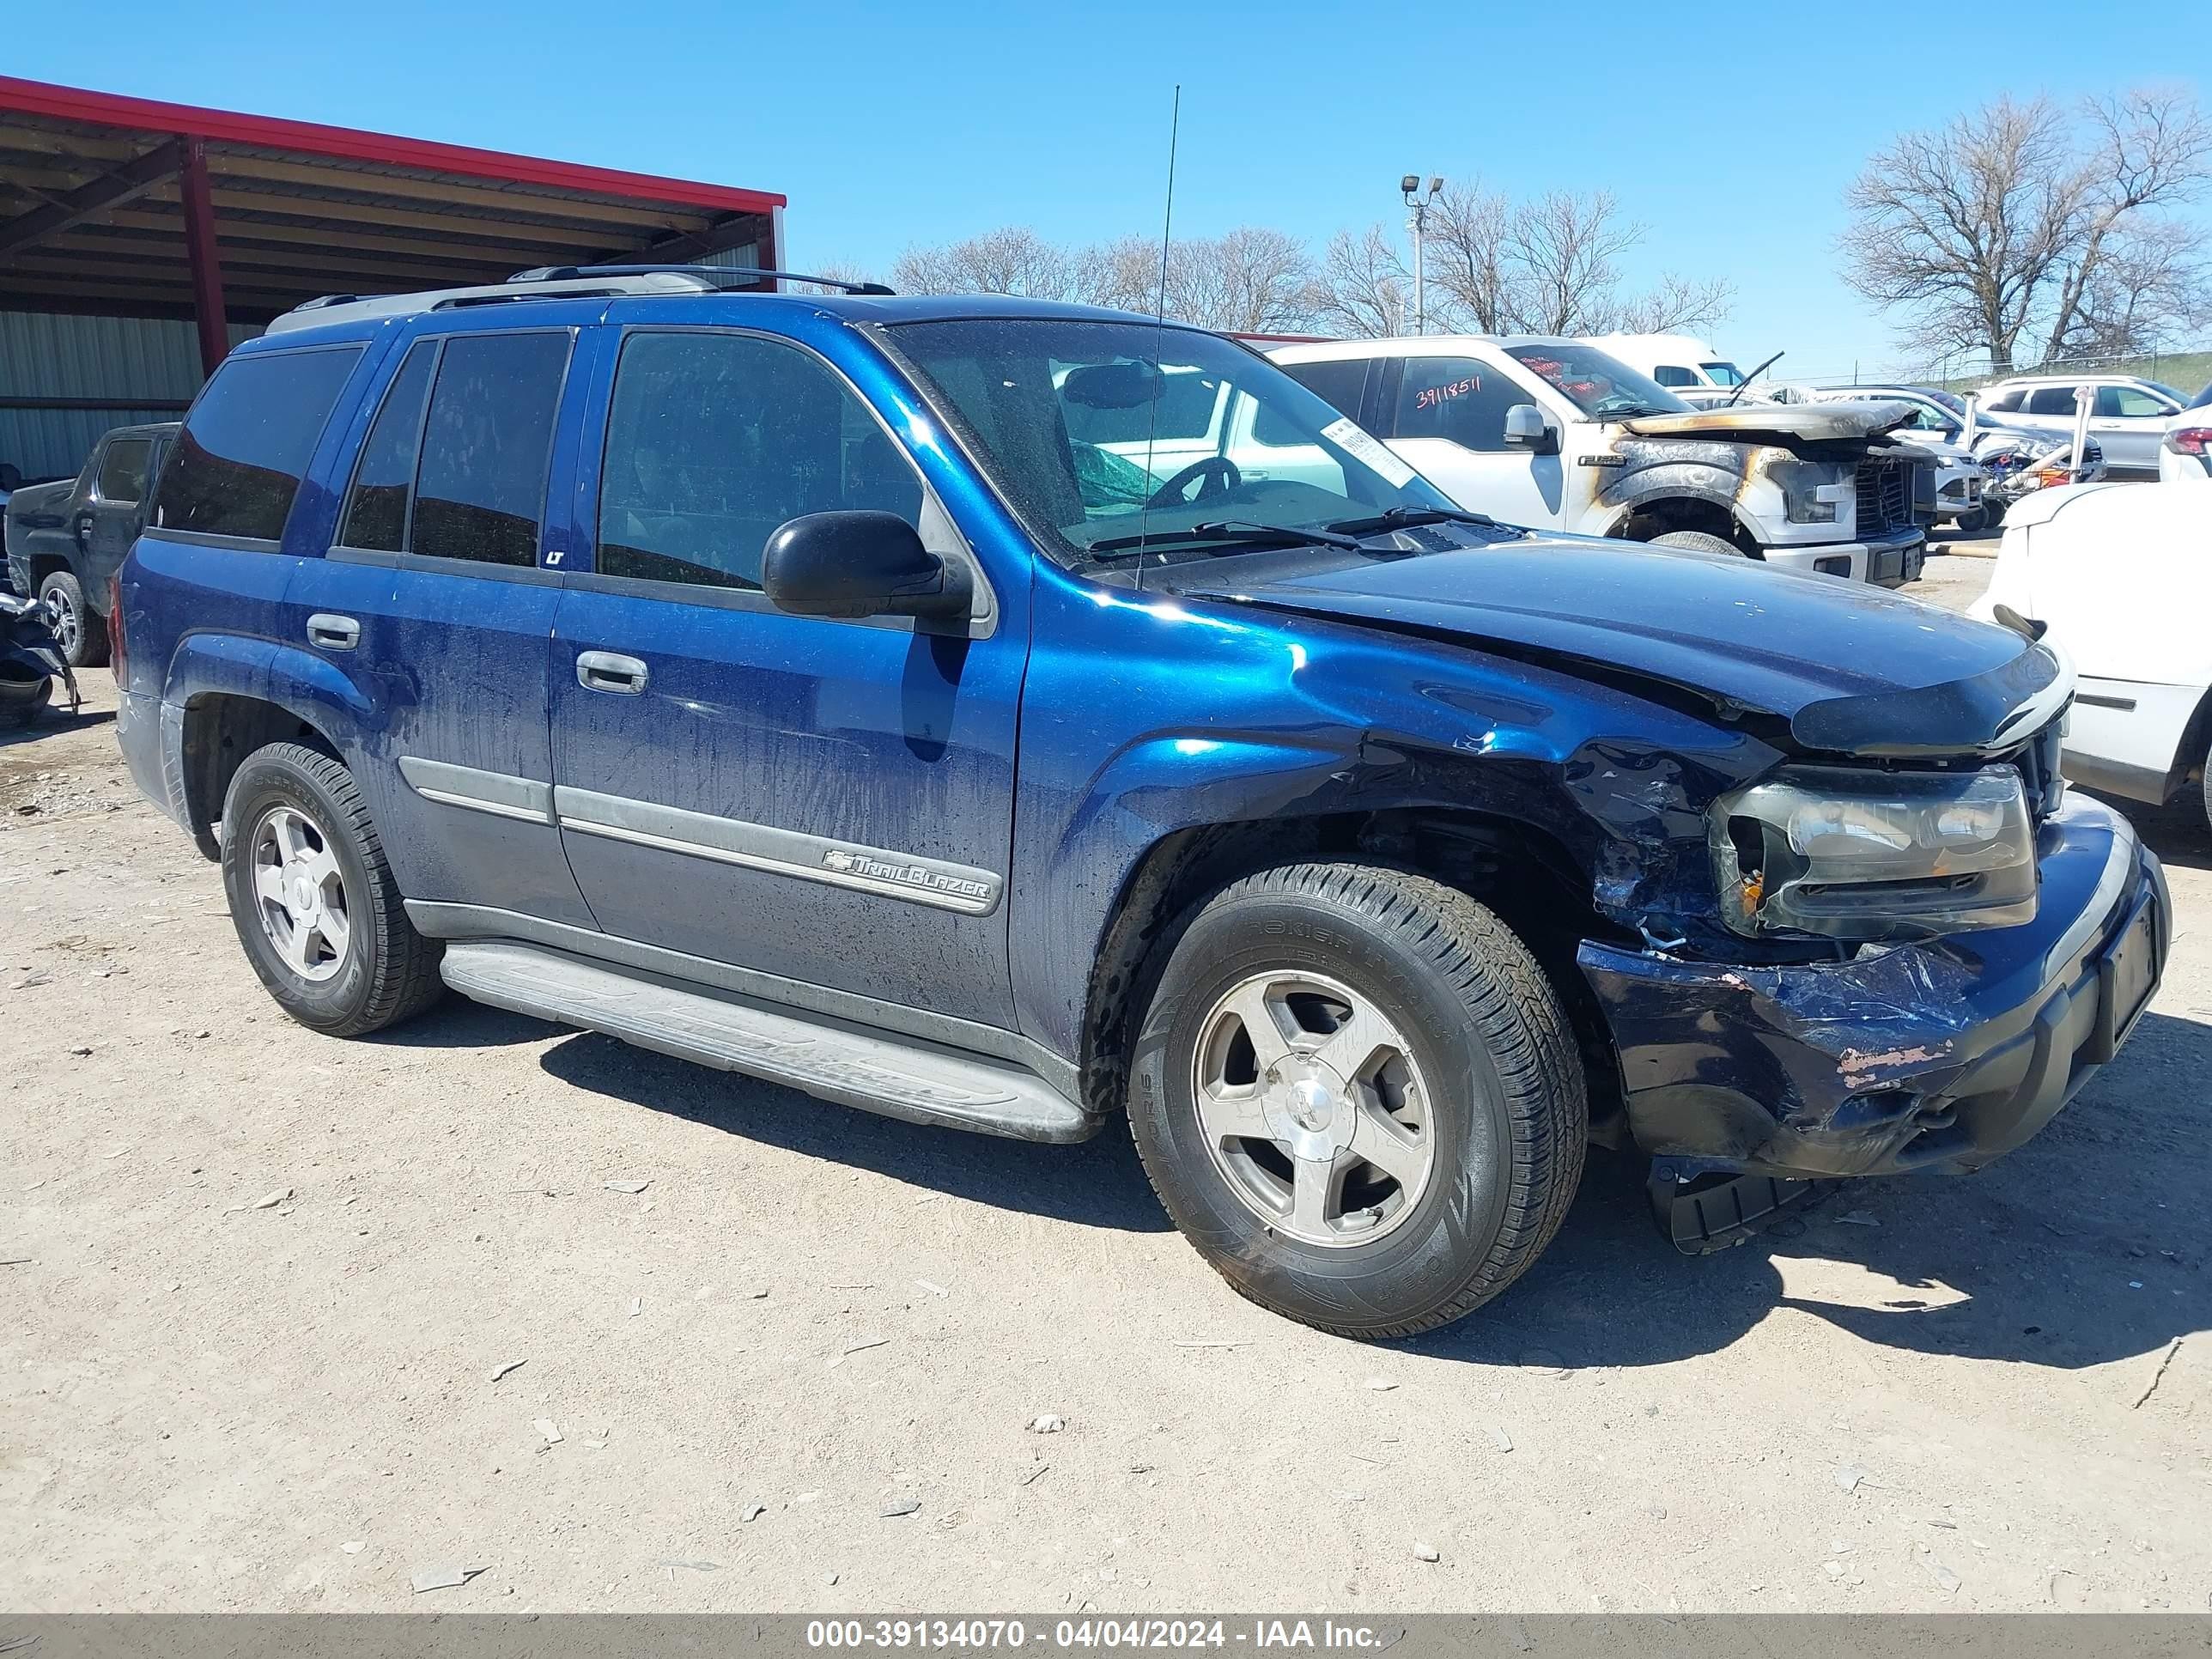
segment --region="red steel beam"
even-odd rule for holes
[[[228,352],[228,320],[217,246],[216,224],[203,138],[188,135],[182,138],[182,165],[179,179],[195,317],[204,374],[211,375]]]

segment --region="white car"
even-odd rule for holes
[[[1595,345],[1553,337],[1428,336],[1280,345],[1268,353],[1285,370],[1375,436],[1460,504],[1504,523],[1754,557],[1786,569],[1894,586],[1917,579],[1926,547],[1923,522],[1935,514],[1933,467],[1922,450],[1887,435],[1911,416],[1903,405],[1866,404],[1790,407],[1763,402],[1698,410]],[[1249,471],[1231,433],[1225,453]]]
[[[1668,389],[1709,387],[1732,389],[1743,384],[1747,377],[1710,343],[1693,337],[1676,334],[1615,334],[1580,337],[1583,343],[1592,344]]]
[[[2160,805],[2190,791],[2212,811],[2206,787],[2208,749],[2212,746],[2212,633],[2203,623],[2212,600],[2212,494],[2194,483],[2080,484],[2046,489],[2025,497],[2011,510],[1990,586],[1971,613],[1994,621],[1999,606],[2048,627],[2045,637],[2071,659],[2078,680],[2063,753],[2064,771],[2076,782],[2130,799]]]
[[[2076,390],[2084,386],[2094,391],[2088,432],[2103,451],[2107,465],[2115,471],[2146,476],[2159,470],[2160,447],[2171,417],[2183,406],[2184,397],[2172,388],[2136,376],[2079,374],[2014,376],[1976,392],[1976,407],[1991,417],[1991,423],[2047,437],[2071,437],[2077,421]]]
[[[2199,483],[2212,479],[2212,384],[2208,384],[2189,406],[2170,417],[2157,459],[2160,481]]]

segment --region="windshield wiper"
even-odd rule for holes
[[[1140,552],[1152,547],[1182,546],[1216,543],[1240,548],[1269,546],[1322,546],[1358,551],[1361,544],[1352,537],[1328,529],[1304,529],[1248,520],[1201,522],[1188,529],[1104,538],[1090,544],[1086,551],[1092,559]]]
[[[1740,380],[1735,391],[1722,407],[1734,407],[1754,379],[1777,362],[1785,352],[1778,350]]]
[[[1329,531],[1347,535],[1370,535],[1382,531],[1449,522],[1489,528],[1512,529],[1483,513],[1451,508],[1401,505],[1388,508],[1372,517],[1332,521],[1327,527]]]

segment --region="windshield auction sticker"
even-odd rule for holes
[[[1340,418],[1322,428],[1322,435],[1368,465],[1395,488],[1403,488],[1417,477],[1414,469],[1401,460],[1382,443],[1368,434],[1349,418]]]

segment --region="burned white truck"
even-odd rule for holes
[[[1597,535],[1762,560],[1790,569],[1894,586],[1917,579],[1937,504],[1934,459],[1905,437],[1913,410],[1902,404],[1742,404],[1698,409],[1588,343],[1539,337],[1432,336],[1285,345],[1269,353],[1284,369],[1340,409],[1462,505],[1507,524]]]

